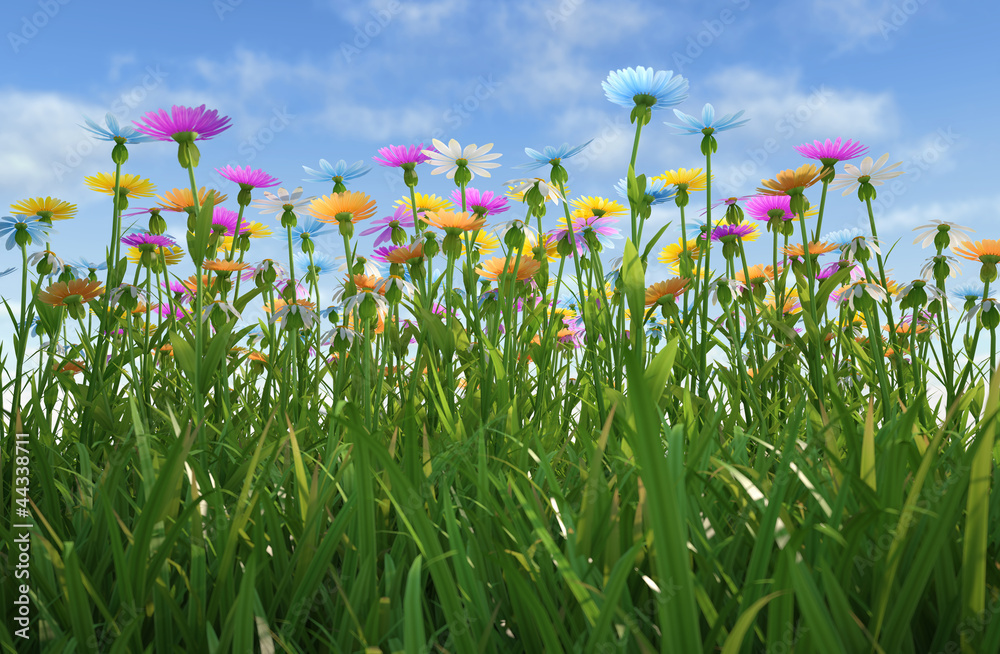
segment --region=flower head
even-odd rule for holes
[[[554,166],[559,165],[561,160],[570,158],[585,149],[592,141],[592,139],[581,145],[571,147],[567,142],[558,147],[547,146],[540,152],[531,148],[525,148],[525,152],[533,161],[523,164],[519,164],[515,166],[516,168],[529,169],[536,169],[550,164]]]
[[[54,306],[63,306],[68,308],[71,315],[79,320],[86,315],[82,305],[100,296],[104,290],[102,282],[85,279],[74,279],[67,282],[56,282],[47,289],[38,293],[37,297],[38,301]]]
[[[394,229],[414,228],[414,224],[412,212],[404,206],[398,206],[395,210],[394,214],[372,221],[373,226],[361,232],[360,236],[367,236],[378,233],[378,235],[374,243],[375,246],[390,240]]]
[[[674,199],[676,192],[676,188],[669,184],[664,179],[654,179],[647,180],[645,192],[645,200],[651,205],[655,205],[664,203]],[[620,179],[615,188],[621,198],[628,200],[628,183],[626,179]]]
[[[493,147],[492,143],[479,147],[474,144],[468,145],[463,149],[456,139],[451,139],[447,145],[437,139],[433,139],[434,149],[426,149],[421,152],[429,157],[429,162],[436,167],[431,172],[435,175],[445,172],[448,179],[455,179],[456,173],[460,168],[466,171],[468,178],[465,182],[471,181],[477,173],[486,178],[491,176],[487,169],[499,167],[500,164],[491,162],[502,155],[498,153],[488,154]]]
[[[986,239],[975,242],[968,240],[952,247],[952,251],[957,255],[963,258],[970,260],[993,264],[1000,263],[1000,240],[994,239]]]
[[[348,221],[355,223],[371,218],[375,214],[376,208],[375,201],[362,192],[341,192],[313,200],[309,207],[309,213],[321,221],[330,223],[337,222],[342,223]]]
[[[601,217],[613,217],[622,216],[628,213],[628,208],[618,202],[601,197],[582,196],[569,202],[575,208],[571,215],[576,218],[584,218],[592,216]]]
[[[0,238],[8,236],[5,246],[7,250],[11,250],[17,245],[24,247],[33,243],[35,239],[44,239],[47,235],[51,225],[33,216],[18,215],[13,217],[7,216],[0,218]]]
[[[125,245],[138,248],[141,250],[145,249],[151,251],[159,247],[171,247],[177,244],[174,239],[166,235],[158,235],[141,232],[137,232],[125,235],[121,239],[121,243]]]
[[[617,228],[613,227],[618,221],[609,217],[588,216],[588,217],[572,219],[572,227],[575,237],[577,253],[582,254],[591,250],[594,244],[589,239],[588,234],[603,246],[609,249],[615,249],[612,240],[620,240],[622,236]],[[557,230],[553,233],[553,237],[556,241],[569,240],[569,229],[564,218],[560,218]]]
[[[153,138],[142,133],[130,126],[121,126],[118,121],[116,116],[110,112],[105,115],[105,123],[106,127],[102,127],[90,118],[85,116],[84,119],[87,124],[81,127],[91,132],[97,139],[112,142],[117,142],[117,139],[122,139],[124,143],[135,144],[154,140]]]
[[[821,178],[821,171],[813,164],[804,164],[795,170],[789,169],[779,172],[773,180],[762,180],[762,186],[755,189],[760,195],[783,195],[796,188],[807,188],[818,182]]]
[[[260,214],[280,214],[284,212],[287,205],[291,210],[296,212],[300,211],[309,205],[315,199],[311,196],[303,198],[303,188],[300,186],[290,193],[285,188],[279,188],[276,193],[264,191],[264,198],[256,200],[252,203],[253,207],[261,209]]]
[[[362,161],[358,161],[353,164],[349,165],[344,160],[340,160],[335,164],[330,164],[326,159],[321,159],[319,163],[320,170],[316,170],[305,166],[302,168],[311,176],[306,178],[302,181],[311,182],[330,182],[339,183],[360,177],[370,172],[371,168]]]
[[[155,186],[150,180],[142,178],[138,175],[121,173],[119,177],[119,189],[131,198],[152,197],[155,191]],[[94,175],[85,177],[84,182],[87,187],[95,191],[114,196],[115,182],[115,175],[111,173],[98,173]]]
[[[373,259],[387,263],[406,264],[416,260],[420,260],[424,258],[423,245],[423,240],[409,245],[391,246],[376,249],[372,256]]]
[[[523,178],[508,181],[503,184],[508,187],[508,195],[513,199],[520,201],[524,201],[525,196],[532,188],[536,187],[543,198],[547,201],[552,201],[557,203],[564,199],[559,190],[558,186],[551,183],[541,178]],[[568,194],[570,189],[566,189]]]
[[[821,240],[826,242],[835,244],[842,249],[848,247],[853,240],[860,236],[867,236],[865,232],[858,228],[850,228],[841,230],[824,235]]]
[[[508,260],[504,257],[496,257],[485,261],[477,268],[477,272],[482,278],[497,281],[502,273],[514,274],[517,281],[527,281],[540,271],[540,262],[528,258],[523,258],[518,262],[513,259]]]
[[[905,171],[892,171],[903,162],[898,162],[887,167],[883,168],[887,162],[889,156],[887,152],[874,162],[871,157],[864,157],[859,168],[851,164],[845,164],[843,174],[837,174],[830,188],[832,190],[844,189],[842,195],[846,196],[855,191],[862,192],[863,187],[867,185],[872,187],[882,185],[886,181],[903,174]]]
[[[839,247],[835,244],[824,242],[811,242],[805,246],[802,244],[794,244],[781,248],[781,252],[792,258],[802,258],[806,254],[816,256],[836,250]]]
[[[162,109],[146,113],[139,121],[133,121],[139,132],[161,141],[189,141],[202,140],[214,137],[231,127],[229,117],[220,117],[217,110],[207,111],[205,105],[195,108],[174,105],[169,115]]]
[[[735,114],[729,114],[716,118],[713,105],[706,103],[703,108],[700,120],[676,109],[672,110],[676,117],[685,124],[681,125],[664,123],[669,126],[681,130],[681,133],[692,134],[702,134],[709,135],[715,132],[719,132],[738,127],[746,123],[750,119],[738,120],[744,113],[743,109]]]
[[[626,108],[642,107],[651,111],[681,104],[687,97],[688,81],[679,75],[674,76],[672,71],[655,71],[651,68],[639,67],[611,71],[602,85],[607,98],[612,102]]]
[[[505,212],[509,209],[507,197],[501,196],[497,196],[491,191],[482,191],[468,186],[466,189],[466,206],[467,210],[480,217],[484,217]],[[460,188],[452,192],[452,200],[456,206],[461,206],[462,200]]]
[[[216,168],[216,171],[224,178],[248,189],[259,188],[269,188],[280,184],[279,180],[271,176],[263,170],[252,170],[248,164],[245,168],[230,165],[223,168]]]
[[[847,141],[843,143],[839,136],[835,141],[831,142],[829,138],[824,142],[816,140],[811,144],[805,144],[793,147],[796,151],[806,158],[819,160],[823,163],[824,167],[833,165],[841,161],[850,160],[862,155],[868,150],[867,146],[863,146],[858,142]]]
[[[416,205],[416,213],[418,214],[428,211],[433,211],[450,210],[454,208],[451,202],[439,196],[432,194],[424,194],[416,191],[415,195]],[[414,209],[411,204],[411,199],[408,195],[403,198],[396,201],[396,205],[406,208],[412,217]]]
[[[663,299],[668,296],[672,296],[675,299],[682,294],[687,289],[690,279],[684,278],[672,278],[667,280],[655,283],[648,287],[645,292],[645,306],[649,307],[654,305],[661,304]]]
[[[675,170],[668,170],[661,174],[651,179],[664,182],[665,185],[671,185],[678,188],[682,187],[686,191],[702,191],[706,189],[707,178],[701,168],[693,169],[680,168]]]
[[[421,216],[421,220],[435,227],[445,230],[450,230],[471,231],[480,229],[485,225],[486,219],[467,212],[459,212],[439,211],[437,212],[427,212]]]
[[[692,239],[686,242],[687,248],[685,251],[685,246],[684,241],[680,240],[676,243],[665,246],[660,252],[658,257],[658,261],[666,265],[670,266],[671,271],[676,273],[679,269],[682,254],[686,251],[692,261],[698,260],[699,252],[699,248],[696,240]]]
[[[476,231],[476,236],[472,244],[473,251],[478,252],[482,257],[493,253],[498,250],[500,243],[499,239],[494,233],[483,230]],[[461,254],[463,257],[466,253],[466,248],[464,238],[461,247]]]
[[[888,299],[888,295],[885,289],[878,284],[864,281],[857,281],[848,286],[839,293],[838,301],[841,303],[847,302],[851,310],[854,311],[854,300],[869,297],[880,302],[886,302]]]
[[[430,157],[424,153],[423,149],[424,143],[417,144],[419,145],[401,146],[392,145],[378,149],[378,155],[372,157],[379,165],[390,167],[401,167],[405,165],[416,165],[429,161]]]
[[[746,205],[746,213],[753,219],[765,222],[773,220],[792,221],[796,216],[792,212],[790,206],[791,198],[787,195],[758,195],[750,198]]]
[[[169,211],[182,212],[192,211],[194,208],[194,202],[192,193],[190,188],[176,188],[162,196],[158,195],[156,196],[160,201],[160,209]],[[203,206],[207,200],[208,191],[202,186],[198,192],[199,199],[198,206]],[[220,204],[227,199],[227,195],[214,191],[213,202],[216,206]]]
[[[756,224],[745,221],[735,225],[726,223],[713,228],[711,234],[711,239],[715,241],[724,241],[728,237],[733,237],[737,240],[742,241],[753,241],[757,239],[759,234],[758,229]]]
[[[22,214],[28,216],[37,216],[48,223],[55,220],[64,220],[74,218],[77,212],[77,206],[54,197],[36,197],[23,200],[11,205],[10,210],[15,214]]]
[[[919,242],[924,249],[932,243],[941,243],[941,248],[948,247],[954,242],[959,242],[969,240],[974,229],[948,221],[936,220],[931,220],[929,224],[918,226],[913,231],[923,229],[927,230],[916,237],[913,242],[915,244]]]

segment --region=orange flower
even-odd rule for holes
[[[424,257],[423,247],[425,242],[419,241],[416,243],[399,246],[390,251],[386,257],[388,263],[404,264],[409,263],[411,259],[422,258]]]
[[[340,222],[341,219],[356,223],[372,217],[376,211],[376,202],[367,195],[361,192],[343,192],[314,199],[308,209],[309,213],[320,221],[329,223]]]
[[[273,311],[276,313],[289,304],[284,299],[278,298],[274,302]],[[313,302],[305,299],[299,299],[294,303],[299,306],[314,310],[315,306]],[[264,311],[270,313],[272,312],[272,307],[266,304],[263,307]]]
[[[779,172],[774,180],[762,180],[763,186],[756,189],[759,194],[766,195],[786,195],[788,191],[800,187],[808,188],[818,182],[821,178],[821,172],[815,164],[804,164],[795,170],[789,169]]]
[[[79,360],[73,361],[68,360],[61,366],[57,362],[53,366],[53,370],[75,374],[83,371],[84,362]]]
[[[757,285],[769,281],[775,280],[775,275],[773,266],[761,264],[757,264],[748,268],[750,278],[748,283],[743,270],[737,270],[735,279],[746,284]],[[781,271],[780,265],[778,269],[778,275]]]
[[[508,263],[505,257],[495,257],[483,262],[477,271],[480,276],[488,279],[496,281],[502,273],[516,273],[516,277],[517,281],[523,281],[529,279],[539,272],[541,263],[531,258],[521,258],[521,259],[515,271],[515,263],[518,263],[512,258]]]
[[[85,279],[75,279],[68,282],[58,282],[53,284],[45,291],[39,292],[37,299],[42,302],[54,306],[65,306],[69,303],[76,301],[80,303],[88,302],[100,296],[104,290],[102,282]]]
[[[655,283],[646,289],[645,296],[645,306],[652,306],[658,304],[661,299],[668,295],[672,295],[675,298],[684,292],[690,280],[686,278],[672,278],[667,280]]]
[[[248,356],[249,360],[263,363],[267,363],[267,358],[266,354],[256,351],[251,351]]]
[[[182,189],[176,188],[166,193],[165,197],[159,195],[155,196],[160,200],[160,208],[164,210],[179,212],[186,212],[193,209],[194,205],[193,196],[191,190],[187,188]],[[199,207],[206,203],[208,192],[205,187],[201,187],[198,192],[199,198]],[[215,190],[213,198],[214,205],[218,205],[227,199],[226,195]]]
[[[952,251],[959,256],[970,260],[979,261],[982,263],[996,263],[1000,262],[1000,240],[992,239],[987,239],[974,242],[970,240],[961,242],[960,244],[951,246]]]
[[[802,258],[807,250],[810,255],[819,255],[839,249],[838,245],[825,242],[810,242],[806,248],[801,244],[795,244],[784,247],[781,251],[789,257],[798,258]]]
[[[192,294],[196,293],[197,289],[197,278],[193,275],[188,278],[188,279],[181,282],[188,290]],[[203,290],[209,290],[212,284],[211,278],[207,275],[202,275],[202,284]]]
[[[444,230],[471,231],[480,229],[486,224],[486,218],[475,218],[471,216],[469,212],[460,212],[439,211],[435,212],[427,212],[421,216],[421,219],[431,225]]]
[[[205,269],[220,272],[224,272],[228,273],[245,270],[249,267],[249,264],[236,261],[218,260],[205,260],[201,266]]]

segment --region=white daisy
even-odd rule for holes
[[[904,174],[904,171],[892,171],[892,169],[902,164],[901,161],[891,165],[883,170],[882,168],[888,160],[890,154],[886,153],[873,163],[872,157],[866,157],[862,160],[860,168],[849,163],[845,164],[843,174],[836,175],[833,183],[830,187],[831,191],[844,188],[842,196],[846,196],[858,190],[861,183],[860,178],[867,177],[869,183],[873,186],[882,185],[885,181]]]
[[[285,209],[285,205],[292,205],[292,212],[299,212],[306,208],[312,201],[313,197],[302,198],[303,192],[303,188],[300,186],[290,193],[285,188],[279,188],[276,194],[268,191],[263,191],[265,198],[256,200],[252,202],[251,206],[261,209],[260,214],[282,214]]]
[[[432,140],[435,149],[426,149],[421,152],[431,158],[428,163],[436,166],[430,173],[434,175],[445,172],[448,179],[453,179],[460,165],[465,166],[472,174],[473,179],[476,174],[489,178],[490,174],[486,169],[500,167],[499,163],[487,163],[503,155],[499,153],[487,154],[493,147],[492,142],[480,147],[474,144],[469,145],[464,148],[455,139],[451,139],[447,145],[437,139]]]

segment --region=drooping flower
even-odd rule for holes
[[[688,96],[688,81],[679,75],[674,76],[672,71],[655,71],[651,68],[639,67],[611,71],[602,86],[608,99],[615,104],[628,108],[642,107],[651,111],[677,105],[684,101]]]
[[[614,217],[626,215],[629,211],[627,207],[615,201],[601,197],[582,196],[569,202],[575,208],[571,215],[575,218],[584,218],[592,216],[601,217]]]
[[[687,289],[690,279],[684,278],[672,278],[667,280],[655,283],[649,286],[645,292],[645,307],[653,306],[658,304],[662,304],[662,300],[668,296],[672,296],[675,299],[682,294]]]
[[[261,210],[260,214],[282,214],[286,209],[286,205],[292,212],[300,212],[308,206],[315,198],[311,196],[303,198],[303,187],[299,186],[290,193],[284,188],[279,188],[276,193],[264,191],[264,198],[253,201],[252,206]]]
[[[302,181],[311,182],[332,182],[341,184],[345,181],[358,178],[370,172],[371,168],[360,160],[349,166],[344,160],[340,160],[335,164],[330,164],[326,159],[321,159],[319,163],[320,170],[316,170],[305,166],[302,168],[311,176],[306,178]]]
[[[322,222],[342,224],[347,221],[354,223],[371,218],[376,212],[376,202],[366,194],[361,192],[343,192],[325,196],[315,199],[309,206],[309,213]]]
[[[276,186],[280,183],[279,180],[273,177],[261,169],[254,170],[248,165],[244,168],[230,165],[223,168],[216,168],[216,172],[224,178],[240,185],[242,189],[249,190],[256,188],[268,188]]]
[[[821,161],[824,167],[832,166],[841,161],[853,159],[865,153],[869,148],[851,140],[842,143],[842,139],[838,137],[833,143],[829,138],[824,142],[816,140],[811,144],[805,144],[793,147],[804,157]]]
[[[571,147],[567,142],[558,147],[549,146],[545,146],[541,152],[530,148],[525,148],[525,152],[533,161],[523,164],[516,165],[515,168],[527,169],[531,170],[540,168],[549,165],[558,166],[563,159],[567,159],[579,153],[583,150],[591,143],[593,139],[581,145]]]
[[[7,236],[5,246],[8,251],[18,245],[25,247],[32,244],[35,239],[44,240],[52,226],[34,216],[17,215],[0,217],[0,238]]]
[[[180,212],[186,212],[194,210],[194,202],[192,193],[190,188],[176,188],[164,194],[166,196],[155,195],[160,201],[160,209],[169,211]],[[198,192],[199,199],[198,206],[203,206],[207,200],[208,192],[205,187],[201,187]],[[228,199],[226,195],[214,190],[213,202],[216,206]]]
[[[495,195],[492,191],[482,191],[468,186],[466,189],[466,210],[482,217],[493,215],[505,212],[509,209],[507,197]],[[460,189],[456,189],[452,194],[452,200],[456,206],[461,206],[462,200]]]
[[[51,267],[50,275],[58,275],[62,273],[66,266],[64,260],[51,251],[46,249],[33,253],[28,259],[29,266],[35,266],[44,261],[44,265]]]
[[[763,186],[756,189],[757,193],[764,195],[783,195],[794,189],[811,187],[821,179],[821,171],[813,164],[804,164],[795,170],[787,169],[779,172],[774,179],[761,180]]]
[[[540,263],[531,258],[521,258],[519,263],[512,258],[508,261],[505,257],[495,257],[485,261],[477,267],[476,272],[483,278],[495,281],[499,279],[500,275],[505,273],[514,275],[517,281],[527,281],[540,271]]]
[[[500,164],[491,162],[503,155],[496,153],[488,154],[493,147],[492,143],[479,147],[474,144],[470,144],[463,149],[456,139],[451,139],[447,145],[437,139],[432,140],[435,149],[426,149],[422,152],[429,157],[429,163],[436,167],[431,171],[433,175],[445,173],[448,179],[455,179],[456,173],[460,168],[467,171],[468,178],[465,182],[471,181],[477,174],[487,178],[491,176],[487,169],[498,168]]]
[[[373,246],[379,246],[380,244],[390,240],[394,229],[401,230],[414,227],[412,211],[405,206],[398,206],[392,215],[377,219],[371,222],[373,226],[361,232],[360,236],[367,236],[378,233]]]
[[[121,173],[119,180],[119,189],[131,198],[152,197],[155,191],[155,185],[149,180],[134,174]],[[95,191],[114,196],[115,182],[115,173],[102,173],[84,177],[85,186]]]
[[[870,156],[863,159],[860,167],[845,163],[844,173],[836,175],[833,183],[829,189],[834,190],[844,189],[842,195],[846,196],[860,189],[863,185],[878,186],[883,184],[888,180],[904,174],[904,171],[894,171],[892,170],[903,163],[901,161],[884,168],[889,156],[887,152],[874,162]]]
[[[220,117],[217,110],[207,110],[205,105],[195,108],[174,105],[168,115],[164,109],[148,112],[138,121],[133,121],[139,132],[161,141],[204,140],[216,136],[231,127],[229,117]]]
[[[118,121],[116,116],[110,112],[105,115],[105,123],[106,127],[103,127],[88,117],[84,116],[84,120],[88,124],[80,126],[93,134],[97,139],[112,142],[117,142],[117,139],[123,139],[124,143],[131,144],[135,144],[154,140],[153,138],[142,133],[130,126],[121,126]]]
[[[741,110],[733,114],[728,114],[717,118],[712,104],[706,103],[703,108],[700,120],[676,109],[672,110],[676,117],[684,124],[680,125],[669,123],[664,123],[671,127],[681,130],[681,133],[696,135],[701,134],[709,135],[714,133],[728,130],[741,126],[749,121],[749,119],[739,120],[745,111]]]
[[[941,265],[947,265],[947,275],[953,278],[957,277],[961,271],[961,266],[956,258],[946,255],[936,255],[929,258],[925,263],[921,270],[921,276],[927,280],[933,280]]]
[[[430,157],[424,153],[423,143],[416,145],[403,146],[389,145],[378,150],[378,155],[372,157],[378,164],[387,167],[402,167],[407,164],[416,165],[429,161]]]
[[[16,215],[21,214],[27,216],[36,216],[47,222],[70,219],[75,217],[77,212],[77,206],[59,199],[51,197],[36,197],[23,200],[11,205],[11,212]]]

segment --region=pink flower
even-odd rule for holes
[[[236,183],[242,187],[257,188],[266,188],[277,186],[280,182],[262,170],[252,170],[248,164],[244,170],[238,166],[234,167],[230,165],[224,168],[216,168],[216,170],[223,178]]]
[[[793,220],[795,216],[790,209],[790,196],[784,195],[762,195],[750,198],[746,205],[746,211],[752,218],[762,221],[768,221],[773,217],[786,221]]]
[[[417,145],[403,146],[391,145],[387,147],[380,148],[378,152],[380,156],[374,156],[373,159],[382,166],[391,167],[401,167],[405,164],[410,164],[414,165],[424,163],[431,158],[422,152],[424,144],[421,143]]]
[[[509,209],[507,197],[501,196],[495,196],[493,192],[489,191],[482,192],[469,186],[466,190],[466,204],[467,210],[482,216],[497,214],[505,212]],[[461,206],[462,201],[460,188],[452,192],[452,199],[456,206]]]
[[[207,111],[205,105],[195,108],[174,105],[169,115],[163,110],[148,112],[138,121],[133,121],[139,131],[147,135],[162,141],[173,141],[177,135],[194,135],[190,140],[203,140],[216,136],[231,126],[229,117],[219,117],[217,110]]]
[[[388,216],[372,221],[373,226],[361,232],[360,236],[368,236],[372,234],[379,233],[373,245],[378,246],[382,243],[390,240],[394,221],[398,227],[405,228],[414,228],[414,223],[411,210],[406,205],[400,205],[392,216]]]
[[[827,167],[842,161],[853,159],[865,153],[869,149],[857,142],[848,141],[842,144],[840,137],[831,143],[830,139],[826,139],[825,143],[815,140],[813,144],[804,144],[793,148],[805,157],[819,160]]]

